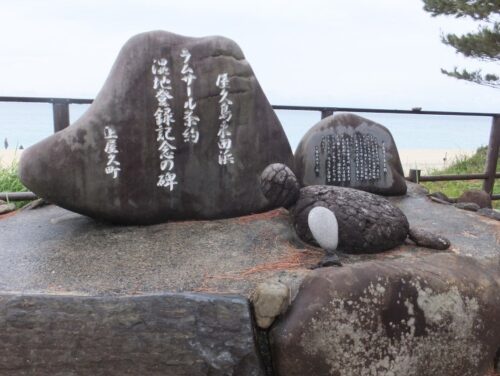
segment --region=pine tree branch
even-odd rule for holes
[[[500,24],[496,21],[491,29],[484,26],[474,33],[468,33],[464,35],[458,36],[455,34],[448,34],[442,37],[442,42],[447,45],[454,47],[457,52],[467,57],[471,57],[489,61],[500,60]]]
[[[441,69],[441,73],[454,78],[471,82],[485,86],[496,88],[500,88],[500,78],[498,75],[489,73],[483,75],[481,70],[474,71],[470,72],[464,69],[460,72],[456,66],[453,71],[448,71],[444,69]]]
[[[500,8],[500,4],[498,0],[423,0],[424,4],[424,10],[428,12],[433,16],[446,15],[451,15],[458,18],[463,17],[470,17],[476,20],[488,20],[491,14],[498,15]]]

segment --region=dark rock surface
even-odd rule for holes
[[[477,213],[481,215],[495,220],[500,221],[500,211],[498,210],[493,209],[489,208],[481,208],[483,209],[479,209]]]
[[[318,185],[331,185],[349,187],[388,196],[405,194],[407,188],[399,156],[393,137],[385,127],[372,121],[356,115],[346,113],[333,115],[323,119],[309,130],[299,144],[295,153],[295,170],[301,186]]]
[[[432,233],[428,231],[417,228],[410,228],[408,236],[413,241],[420,246],[438,250],[447,250],[450,246],[450,241],[443,237]]]
[[[221,37],[191,38],[161,31],[139,34],[130,39],[122,49],[105,84],[93,103],[83,116],[68,128],[25,150],[20,163],[20,176],[24,184],[39,196],[67,209],[93,217],[126,224],[151,224],[173,219],[208,219],[230,217],[263,211],[270,208],[259,188],[261,171],[274,161],[293,165],[293,155],[281,125],[240,48],[231,40]]]
[[[0,295],[0,326],[1,330],[0,353],[0,375],[160,375],[183,376],[220,375],[236,375],[255,376],[264,375],[256,349],[249,306],[245,298],[215,296],[196,294],[163,294],[135,297],[99,297],[24,295],[20,296]]]
[[[338,246],[340,250],[350,253],[372,253],[390,249],[402,244],[408,235],[409,225],[405,215],[396,207],[384,198],[365,192],[348,188],[329,186],[309,186],[301,189],[299,198],[292,210],[294,226],[300,238],[309,243],[315,243],[308,224],[308,216],[311,209],[317,206],[322,206],[331,210],[337,219],[339,237]]]
[[[437,254],[418,258],[364,262],[339,268],[326,268],[315,270],[305,280],[290,310],[271,330],[271,342],[274,365],[277,375],[295,376],[310,375],[321,376],[376,375],[439,376],[475,376],[484,375],[491,370],[496,351],[500,346],[500,327],[498,320],[500,313],[500,284],[498,259],[490,263],[482,263],[471,258],[449,254]]]
[[[157,294],[165,291],[176,292],[203,292],[249,296],[256,284],[283,271],[286,267],[265,270],[266,265],[285,264],[293,259],[292,270],[286,275],[298,278],[323,257],[323,251],[302,244],[290,225],[288,213],[283,209],[255,215],[226,220],[173,222],[149,226],[114,226],[50,205],[33,210],[23,211],[0,222],[0,291],[32,293],[84,295],[122,295]]]
[[[457,198],[457,203],[473,203],[477,204],[481,208],[492,208],[491,198],[488,193],[482,190],[466,190],[461,196]]]
[[[471,202],[458,202],[454,204],[454,206],[460,209],[471,211],[473,211],[474,212],[479,210],[480,208],[478,204]]]

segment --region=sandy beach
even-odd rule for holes
[[[401,149],[399,152],[405,175],[408,175],[409,169],[420,169],[423,173],[427,173],[435,169],[441,169],[450,166],[458,158],[474,154],[475,150],[447,149]]]
[[[408,174],[409,169],[413,168],[422,170],[423,173],[426,173],[433,169],[440,169],[448,166],[458,157],[474,154],[474,150],[442,149],[404,149],[399,150],[401,162],[406,175]],[[15,161],[19,160],[23,150],[6,149],[8,150],[0,150],[0,166],[4,167],[8,167]]]
[[[0,167],[8,167],[12,165],[12,163],[17,162],[22,154],[22,150],[6,149],[8,150],[0,150]]]

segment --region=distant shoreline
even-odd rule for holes
[[[457,158],[473,155],[476,150],[450,149],[446,148],[438,149],[425,149],[418,148],[414,149],[399,149],[399,153],[404,172],[407,175],[410,169],[420,169],[424,174],[436,169],[442,169],[447,167],[454,163]]]
[[[458,157],[474,155],[475,150],[449,149],[400,149],[399,151],[401,162],[405,173],[407,176],[409,169],[420,169],[423,173],[427,173],[434,169],[441,169],[446,167],[453,163]],[[18,161],[23,151],[21,150],[7,149],[5,150],[0,150],[0,166],[5,168],[11,166],[14,161]]]

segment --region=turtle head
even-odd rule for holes
[[[267,166],[263,171],[261,175],[261,190],[264,195],[273,206],[289,208],[296,202],[299,197],[300,186],[296,177],[292,170],[284,164],[279,163],[275,163]]]

